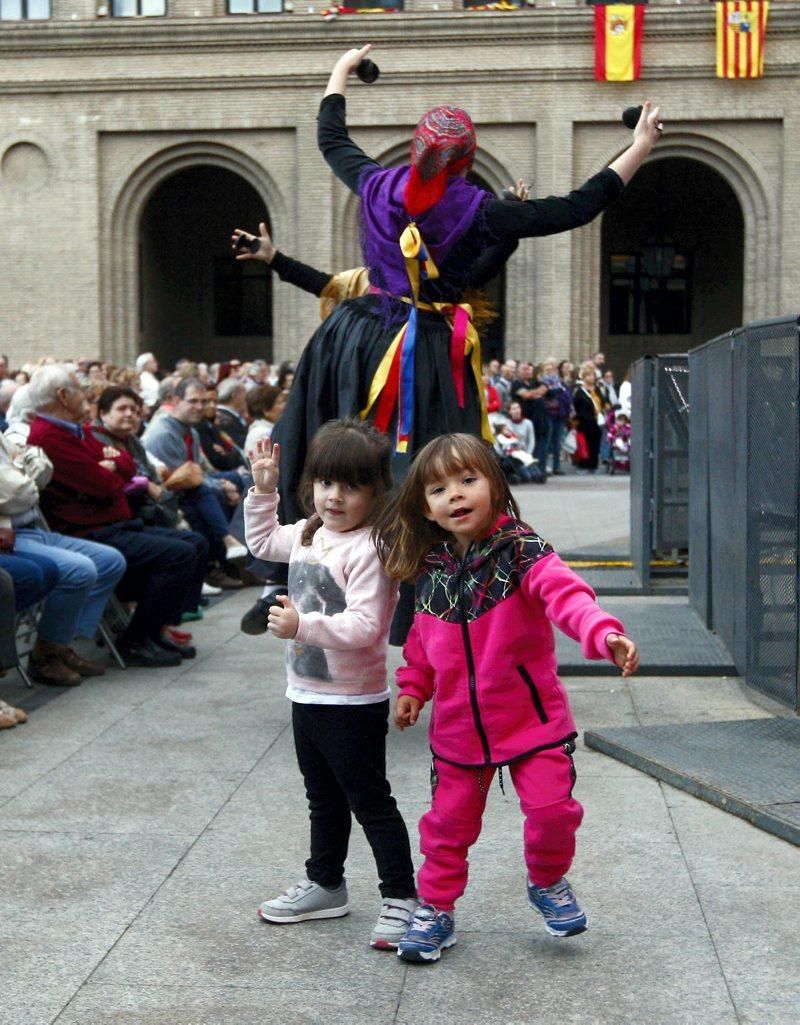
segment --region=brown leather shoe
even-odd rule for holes
[[[105,668],[100,664],[89,660],[79,655],[71,647],[64,647],[59,654],[61,661],[70,669],[76,672],[82,677],[98,677],[105,675]]]
[[[239,589],[244,586],[242,581],[229,576],[219,567],[213,567],[209,569],[206,578],[206,582],[214,586],[226,589]]]
[[[35,660],[31,654],[28,661],[28,673],[34,681],[47,685],[56,686],[78,686],[81,682],[81,676],[61,661],[60,657],[51,654],[41,660]]]

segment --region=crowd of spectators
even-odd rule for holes
[[[118,603],[114,622],[122,624],[114,642],[126,666],[173,667],[197,654],[185,624],[201,618],[210,596],[269,578],[269,564],[248,563],[243,538],[242,498],[251,482],[247,455],[280,419],[295,369],[290,362],[274,368],[262,360],[208,364],[181,359],[170,373],[162,373],[153,353],[142,353],[133,367],[81,359],[59,363],[49,358],[16,369],[0,354],[0,633],[0,673],[16,663],[13,613],[39,606],[35,639],[28,655],[27,671],[37,683],[74,687],[84,677],[104,674],[105,665],[76,651],[77,638],[94,638],[112,596]],[[536,367],[527,360],[490,361],[484,368],[484,385],[497,456],[512,483],[546,482],[548,475],[561,475],[565,441],[576,429],[584,447],[577,454],[577,472],[595,472],[601,460],[611,460],[608,438],[624,437],[630,411],[630,385],[626,380],[618,390],[601,352],[577,369],[567,360],[548,359]],[[0,701],[0,729],[23,723],[26,714]],[[257,624],[242,622],[247,632],[262,632],[266,596],[255,605]]]
[[[549,475],[562,476],[564,456],[569,455],[579,473],[595,473],[601,461],[611,468],[614,464],[609,439],[615,436],[615,424],[626,425],[630,420],[630,386],[629,375],[617,391],[613,372],[605,367],[605,354],[598,352],[577,369],[569,360],[546,359],[538,365],[526,360],[492,360],[482,368],[488,415],[496,436],[495,450],[505,473],[512,483],[546,483]]]
[[[162,374],[152,353],[143,353],[132,367],[118,367],[92,359],[60,362],[49,359],[14,370],[0,354],[0,675],[17,662],[15,614],[38,607],[26,671],[34,681],[55,686],[76,686],[84,677],[104,675],[105,665],[76,651],[77,638],[95,638],[110,601],[115,600],[115,646],[127,666],[173,667],[197,655],[185,623],[200,619],[210,596],[257,581],[244,565],[249,553],[243,543],[242,497],[251,483],[247,454],[257,437],[266,437],[281,414],[294,371],[292,363],[273,368],[261,360],[207,365],[180,359],[172,373]],[[0,701],[0,730],[26,721],[25,712]]]

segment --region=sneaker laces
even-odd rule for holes
[[[435,929],[437,925],[437,916],[434,908],[422,906],[415,913],[411,924],[411,928],[416,931],[426,933]]]
[[[558,907],[565,907],[573,903],[573,899],[569,885],[564,878],[545,890],[548,895]]]

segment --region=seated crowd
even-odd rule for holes
[[[192,636],[181,624],[201,618],[210,595],[255,581],[244,567],[242,497],[251,483],[246,447],[270,432],[283,407],[294,367],[271,368],[263,361],[206,366],[181,360],[172,374],[160,379],[156,360],[146,352],[132,368],[111,367],[94,360],[60,364],[48,359],[13,373],[5,356],[0,356],[0,675],[16,664],[16,614],[36,607],[35,637],[27,659],[27,674],[38,683],[74,687],[85,677],[104,675],[103,664],[76,651],[77,638],[95,638],[111,598],[116,595],[114,644],[126,666],[173,667],[196,655]],[[26,721],[25,712],[0,700],[0,730]]]

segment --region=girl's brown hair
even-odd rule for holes
[[[425,515],[428,509],[424,490],[434,480],[466,470],[477,472],[488,479],[492,496],[491,515],[493,523],[503,512],[519,518],[519,510],[500,467],[490,447],[476,436],[464,434],[447,434],[432,440],[417,454],[402,486],[377,519],[373,532],[380,559],[390,577],[401,580],[414,580],[422,569],[426,557],[433,546],[453,536]]]
[[[391,447],[389,441],[372,426],[354,418],[328,421],[315,435],[308,451],[297,493],[298,501],[309,517],[301,536],[302,545],[310,545],[315,533],[322,523],[314,508],[313,489],[315,480],[324,479],[358,485],[371,485],[374,489],[375,500],[372,507],[370,520],[379,514],[392,487],[391,466]]]

